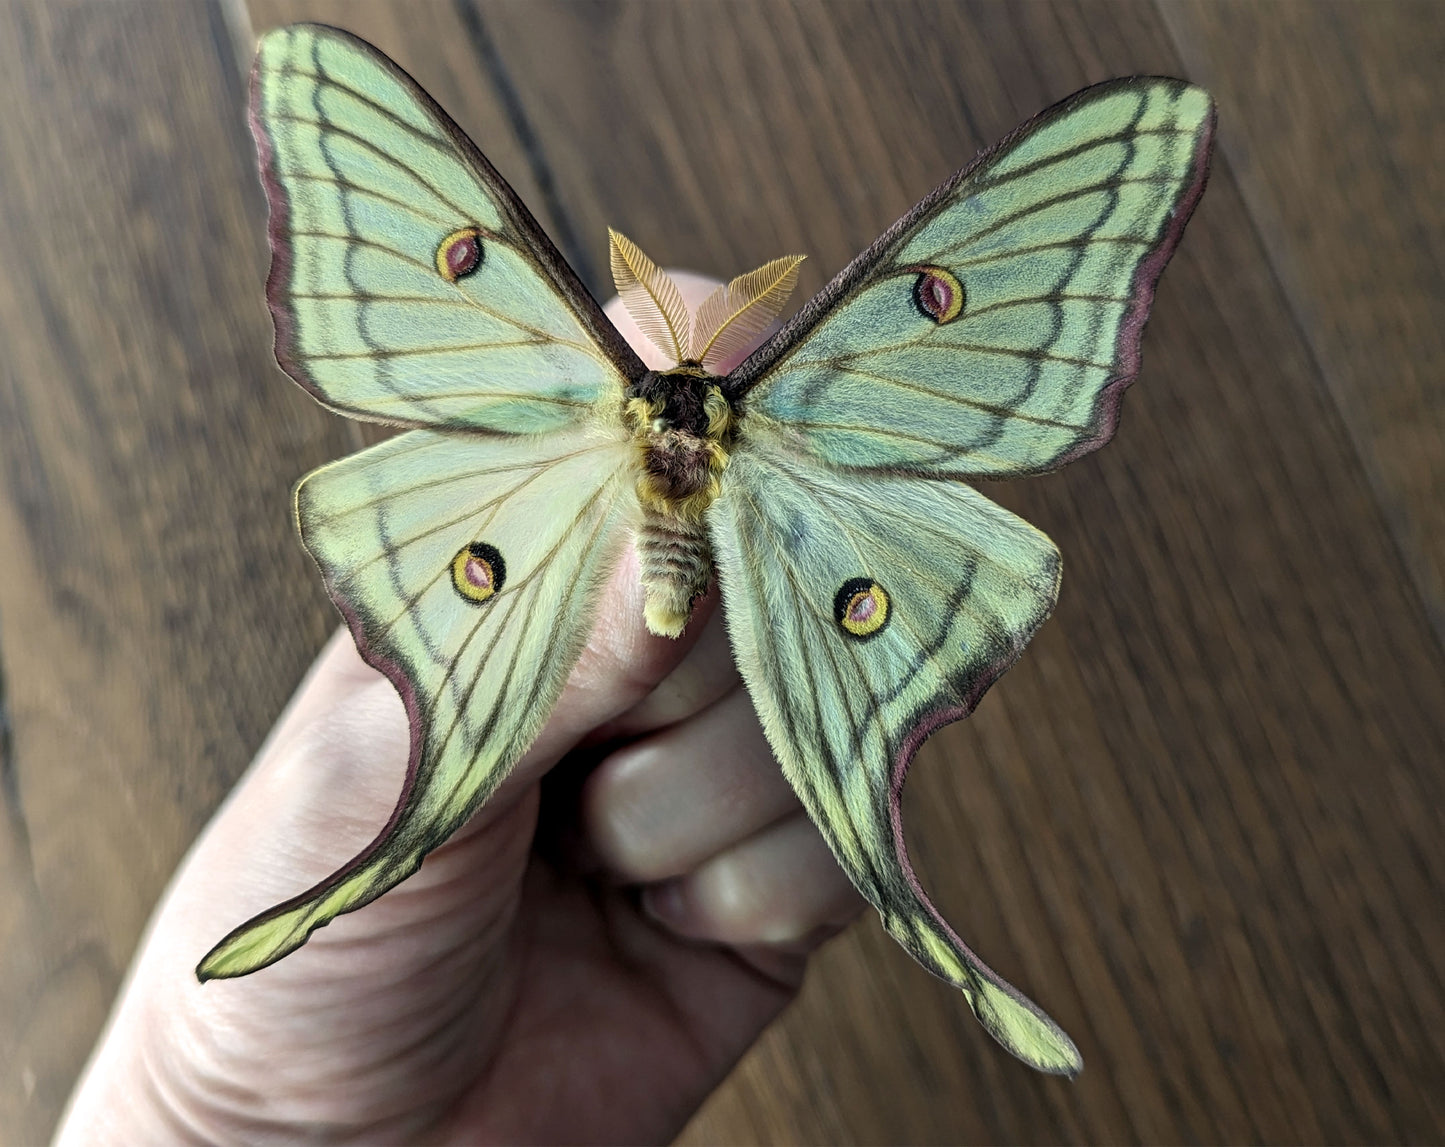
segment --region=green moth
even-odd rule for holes
[[[252,78],[252,121],[271,210],[270,298],[279,364],[322,403],[340,413],[412,429],[304,477],[295,494],[300,533],[366,659],[396,684],[411,720],[411,755],[402,798],[377,842],[328,880],[233,930],[199,964],[200,978],[242,976],[286,956],[319,927],[399,884],[483,803],[540,730],[590,633],[598,591],[628,544],[639,549],[651,629],[676,636],[715,572],[737,661],[780,765],[843,867],[894,936],[924,967],[960,988],[987,1030],[1014,1054],[1040,1070],[1073,1075],[1082,1064],[1072,1041],[1037,1007],[984,965],[941,918],[920,887],[905,853],[899,802],[909,760],[932,729],[967,715],[1053,610],[1061,560],[1049,539],[963,482],[1048,471],[1099,447],[1113,434],[1156,282],[1205,185],[1215,118],[1208,94],[1176,79],[1135,77],[1096,85],[1045,111],[926,196],[731,373],[712,372],[778,313],[796,277],[797,258],[777,260],[728,284],[691,316],[670,280],[621,235],[611,241],[617,287],[644,330],[678,365],[647,370],[492,165],[407,74],[364,41],[328,27],[294,26],[263,37]]]

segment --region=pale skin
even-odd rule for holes
[[[106,1030],[61,1122],[60,1145],[189,1142],[666,1142],[798,991],[810,951],[848,923],[863,906],[779,772],[733,665],[715,594],[701,601],[684,637],[675,641],[647,633],[635,561],[628,558],[611,581],[591,641],[542,735],[493,799],[407,882],[361,911],[341,917],[280,964],[239,980],[197,983],[193,966],[215,941],[243,919],[311,885],[365,845],[386,820],[403,778],[409,738],[402,704],[388,681],[362,662],[344,631],[325,648],[245,776],[187,856],[158,907]],[[678,285],[694,307],[715,283],[681,274]],[[607,311],[644,357],[649,349],[619,306]]]

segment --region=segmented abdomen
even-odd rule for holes
[[[644,509],[644,518],[636,543],[646,596],[645,619],[650,630],[660,635],[677,637],[685,627],[693,601],[707,591],[712,569],[711,549],[704,525]]]

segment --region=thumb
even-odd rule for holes
[[[232,883],[238,897],[207,897],[209,904],[255,902],[294,892],[303,879],[322,877],[310,890],[230,932],[202,962],[201,978],[236,976],[277,959],[304,942],[316,928],[378,896],[414,869],[424,855],[459,827],[466,810],[427,773],[428,790],[407,774],[407,749],[425,730],[410,728],[389,683],[361,667],[342,642],[322,657],[267,747],[199,845],[189,865],[222,887]],[[676,666],[696,638],[702,618],[696,619],[688,640],[674,641],[650,635],[643,625],[642,591],[635,556],[630,550],[599,599],[594,633],[540,734],[518,763],[493,755],[490,766],[512,773],[457,840],[485,837],[496,827],[513,855],[528,833],[530,813],[517,820],[518,802],[565,751],[594,728],[635,705]],[[349,865],[327,875],[346,854],[339,844],[366,823],[387,826]],[[204,859],[238,852],[247,856],[249,863],[219,871]],[[700,300],[713,284],[688,275],[685,289]],[[389,671],[400,690],[409,684]]]

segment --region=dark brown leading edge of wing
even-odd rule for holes
[[[883,233],[795,314],[788,323],[725,378],[722,389],[730,400],[737,401],[760,382],[834,308],[867,283],[873,268],[890,252],[903,244],[962,183],[971,178],[1018,142],[1082,104],[1141,84],[1164,84],[1179,90],[1193,85],[1172,77],[1136,76],[1106,81],[1078,91],[1028,120],[937,187]],[[1207,182],[1217,116],[1211,100],[1210,116],[1201,131],[1192,166],[1193,178],[1183,185],[1156,243],[1141,258],[1131,285],[1129,306],[1121,322],[1114,352],[1115,371],[1101,389],[1092,420],[1094,431],[1058,461],[1059,466],[1105,444],[1115,431],[1121,394],[1138,373],[1141,334],[1160,275],[1178,243]]]
[[[346,31],[324,24],[292,25],[348,44],[366,53],[394,75],[443,130],[484,187],[495,196],[507,222],[525,242],[535,262],[572,309],[596,345],[604,351],[630,385],[646,374],[646,367],[605,316],[603,310],[514,191],[469,137],[408,73],[372,44]],[[262,179],[269,207],[268,237],[273,259],[265,290],[275,329],[274,355],[282,369],[309,393],[317,394],[303,367],[293,355],[294,326],[287,309],[286,296],[291,275],[290,211],[288,197],[274,167],[274,148],[261,115],[259,82],[260,60],[259,54],[250,73],[249,124],[258,149]]]

